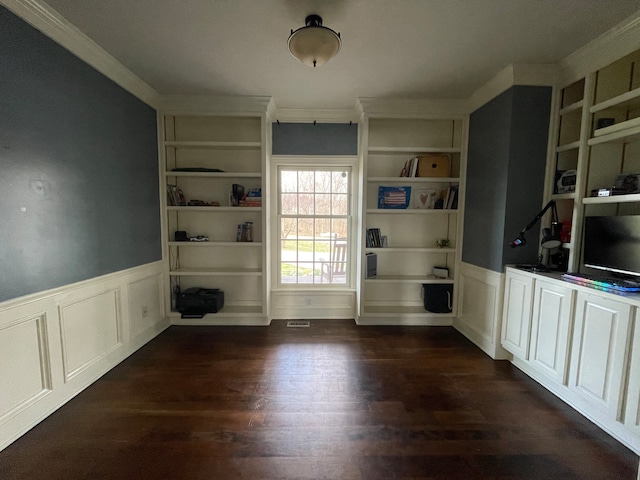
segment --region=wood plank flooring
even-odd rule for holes
[[[352,479],[599,479],[636,480],[638,457],[508,363],[493,361],[450,327],[358,327],[351,321],[317,321],[308,328],[286,328],[285,322],[276,321],[269,327],[172,327],[0,453],[1,480],[28,479]]]

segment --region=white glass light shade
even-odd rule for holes
[[[306,26],[292,32],[288,41],[289,49],[293,56],[297,58],[304,64],[315,67],[324,64],[337,54],[341,47],[341,40],[339,34],[328,28],[322,26],[322,19],[316,15],[309,15],[306,20]]]

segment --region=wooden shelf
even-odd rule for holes
[[[416,316],[418,317],[433,316],[446,318],[455,316],[451,313],[435,313],[427,311],[422,305],[418,306],[395,305],[381,306],[368,305],[365,303],[362,316],[367,317],[386,316],[390,315],[399,316]]]
[[[246,172],[196,172],[174,171],[166,171],[165,174],[166,176],[177,177],[192,177],[215,178],[262,178],[262,173]]]
[[[438,284],[454,284],[454,279],[435,278],[431,276],[413,275],[378,275],[375,277],[365,279],[366,282],[395,283],[421,283],[429,284],[427,283]]]
[[[584,104],[584,99],[582,99],[578,101],[559,110],[559,116],[561,116],[574,112],[583,108]]]
[[[612,108],[619,108],[623,110],[628,110],[640,107],[640,88],[635,89],[594,105],[590,109],[590,113],[595,113]]]
[[[219,312],[215,314],[209,314],[205,315],[205,319],[209,316],[234,316],[255,315],[259,315],[263,314],[262,306],[256,305],[257,306],[249,305],[235,305],[225,304]],[[180,318],[181,316],[180,312],[175,311],[171,311],[168,316],[172,318]],[[190,321],[194,319],[189,319]]]
[[[458,209],[423,209],[410,208],[406,209],[367,209],[366,214],[383,214],[400,215],[404,214],[419,215],[423,215],[446,214],[457,213]]]
[[[183,268],[170,271],[169,274],[172,276],[261,276],[263,273],[261,269],[237,268],[219,268],[215,269],[201,268]]]
[[[389,247],[379,248],[373,247],[366,247],[366,250],[376,253],[398,252],[419,253],[439,253],[448,254],[457,252],[455,248],[421,247]]]
[[[640,126],[640,118],[634,118],[626,121],[615,124],[605,127],[594,130],[594,137],[598,137],[626,130],[635,127]]]
[[[460,177],[369,177],[367,181],[370,183],[445,183],[460,182]]]
[[[387,153],[410,154],[431,153],[460,153],[462,148],[452,147],[441,147],[443,148],[412,146],[407,147],[379,146],[369,146],[368,151],[370,153]]]
[[[195,247],[235,247],[261,247],[263,242],[225,242],[219,241],[197,242],[183,241],[185,242],[168,242],[168,245],[174,247],[184,247],[188,248]]]
[[[234,142],[212,141],[165,141],[164,143],[165,147],[200,149],[260,149],[262,145],[261,142]]]
[[[634,141],[640,140],[640,125],[637,126],[592,138],[588,140],[588,145],[591,146],[607,143],[626,143]]]
[[[626,195],[617,195],[606,197],[585,197],[583,200],[583,204],[606,204],[625,203],[640,202],[640,194],[630,194]]]
[[[236,207],[214,206],[167,206],[167,211],[187,211],[191,212],[214,213],[235,212],[233,213],[246,212],[261,212],[263,208],[259,207]]]
[[[580,141],[579,140],[573,142],[556,147],[556,153],[559,153],[571,150],[578,149],[580,145]]]

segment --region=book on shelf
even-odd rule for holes
[[[167,184],[167,205],[172,206],[186,206],[187,204],[186,199],[182,190],[175,185]]]
[[[414,157],[405,161],[405,163],[400,173],[399,177],[416,177],[417,173],[419,160],[418,157]]]
[[[384,246],[383,238],[380,228],[368,228],[366,238],[366,248],[380,248]]]
[[[457,209],[458,205],[459,187],[458,185],[454,185],[440,192],[440,198],[436,200],[434,208],[437,209]]]
[[[238,206],[251,207],[261,207],[262,205],[261,192],[261,188],[252,188],[247,191],[239,201]]]
[[[232,190],[230,196],[230,206],[240,206],[240,200],[244,197],[245,193],[245,187],[242,185],[233,183]]]
[[[454,185],[449,188],[449,196],[447,205],[446,209],[457,209],[458,203],[458,195],[459,187],[456,185]]]

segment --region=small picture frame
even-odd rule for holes
[[[414,193],[413,204],[414,208],[421,209],[433,209],[439,194],[438,190],[434,189],[417,189]]]

